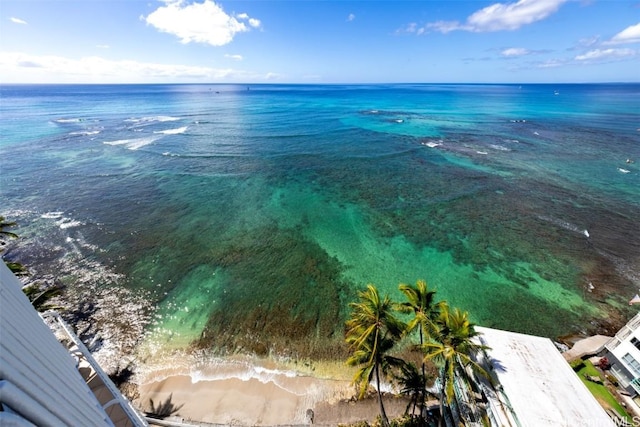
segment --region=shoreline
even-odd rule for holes
[[[268,360],[256,360],[243,357],[235,357],[228,359],[216,359],[214,363],[194,369],[176,368],[150,370],[138,378],[138,396],[132,403],[142,411],[150,411],[152,401],[155,408],[162,407],[169,409],[171,418],[188,422],[249,426],[265,426],[310,424],[312,413],[315,424],[333,425],[364,420],[374,421],[378,414],[378,401],[374,398],[366,398],[360,401],[355,401],[355,389],[351,382],[349,368],[328,362],[317,367],[317,371],[334,373],[330,375],[306,373]],[[385,405],[389,416],[399,416],[403,414],[408,401],[404,398],[386,394]]]
[[[185,375],[174,375],[160,381],[139,385],[140,396],[136,404],[143,409],[149,410],[151,399],[156,407],[163,405],[178,409],[173,415],[187,421],[232,425],[257,425],[304,424],[308,423],[307,410],[314,410],[319,403],[337,403],[336,397],[346,398],[352,393],[348,383],[317,379],[310,377],[298,377],[288,380],[286,388],[272,381],[262,382],[253,378],[246,380],[235,378],[212,380],[193,381],[192,377]]]

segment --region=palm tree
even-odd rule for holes
[[[24,267],[21,263],[5,261],[5,263],[9,269],[14,275],[19,276],[25,276],[29,274],[29,273],[26,267]]]
[[[413,313],[413,318],[408,322],[406,333],[410,333],[418,328],[419,334],[419,342],[420,348],[422,348],[425,338],[429,338],[437,329],[436,321],[439,315],[443,302],[435,302],[436,290],[429,290],[427,283],[423,280],[418,280],[414,286],[405,284],[400,284],[399,289],[405,296],[407,301],[399,304],[397,309],[404,313]],[[425,364],[424,359],[421,366],[423,389],[420,393],[419,402],[420,415],[422,416],[426,397],[426,381],[427,383]]]
[[[18,238],[18,235],[14,233],[5,230],[5,228],[12,227],[17,225],[17,223],[13,222],[6,222],[5,218],[4,216],[0,216],[0,237],[5,236],[11,238]]]
[[[441,421],[444,415],[444,401],[449,406],[455,397],[454,387],[456,378],[462,378],[468,381],[474,382],[467,374],[467,366],[475,372],[489,379],[489,374],[471,358],[480,351],[488,349],[488,347],[477,343],[472,339],[480,334],[475,331],[475,325],[469,321],[468,312],[463,312],[456,308],[451,310],[445,302],[441,307],[437,323],[438,327],[436,332],[423,346],[425,354],[424,360],[433,360],[440,369],[440,385],[441,389],[440,404]]]
[[[388,354],[400,338],[405,325],[395,317],[393,311],[394,305],[388,296],[381,298],[375,285],[369,284],[366,290],[358,293],[359,301],[349,305],[352,309],[351,316],[346,323],[346,341],[350,346],[352,353],[346,363],[352,366],[361,366],[354,377],[354,383],[359,386],[359,398],[363,398],[374,376],[377,390],[381,416],[383,425],[388,427],[389,423],[384,407],[380,385],[381,376],[385,376],[392,366],[398,366],[399,360]]]
[[[39,283],[33,283],[22,288],[23,292],[28,298],[35,309],[39,312],[44,312],[48,310],[59,310],[63,307],[51,303],[51,299],[62,294],[64,287],[57,284],[52,286],[46,287],[41,286]]]
[[[5,245],[5,241],[1,238],[6,237],[16,239],[20,236],[12,232],[6,230],[6,228],[17,226],[17,222],[7,222],[4,216],[0,216],[0,252],[2,252],[4,248],[1,247]],[[4,261],[10,270],[16,275],[27,275],[27,269],[19,263],[14,262],[10,262]]]
[[[405,284],[400,284],[399,289],[406,297],[407,301],[399,304],[399,310],[405,313],[413,313],[414,317],[407,325],[407,331],[410,332],[416,329],[419,329],[419,340],[421,347],[424,341],[424,337],[428,337],[436,328],[436,320],[443,302],[435,302],[436,290],[429,290],[426,281],[422,280],[418,280],[414,286]]]

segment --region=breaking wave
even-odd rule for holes
[[[186,126],[178,128],[170,129],[169,129],[161,131],[154,131],[154,134],[162,134],[167,135],[182,134],[189,128]]]
[[[162,122],[177,121],[181,119],[179,117],[165,116],[148,116],[150,117],[134,118],[125,119],[124,122],[135,123],[143,123]]]
[[[83,131],[71,132],[70,135],[77,136],[87,136],[96,135],[100,133],[100,131],[98,130],[95,130],[91,131]]]
[[[53,121],[56,123],[62,124],[73,123],[78,123],[83,121],[86,119],[78,118],[70,118],[66,119],[57,119]]]
[[[117,146],[118,145],[124,145],[128,149],[132,150],[136,150],[142,147],[150,144],[161,138],[163,136],[150,136],[146,137],[130,139],[126,139],[113,141],[104,141],[104,144],[109,145]]]

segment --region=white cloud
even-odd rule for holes
[[[610,40],[603,44],[615,44],[636,43],[640,43],[640,23],[632,25],[623,30],[617,34]]]
[[[417,23],[413,22],[415,23],[410,23],[403,29],[398,30],[398,32],[403,32],[414,33],[416,32],[418,28]]]
[[[471,31],[471,28],[462,25],[457,21],[438,21],[433,23],[429,23],[426,25],[426,29],[430,29],[446,34],[452,31],[460,30],[464,30]]]
[[[0,81],[11,83],[40,83],[44,82],[75,83],[134,83],[157,82],[206,82],[229,81],[262,81],[264,76],[240,70],[173,64],[164,64],[123,60],[114,61],[95,56],[77,59],[54,56],[41,56],[12,52],[0,52]]]
[[[350,22],[351,22],[355,20],[355,14],[351,13],[350,13],[347,18],[347,21]]]
[[[592,36],[594,37],[580,39],[578,43],[580,46],[589,47],[593,46],[599,43],[600,39],[600,36]]]
[[[550,59],[543,62],[536,64],[537,68],[555,68],[567,65],[567,61],[566,60],[558,59]]]
[[[524,25],[530,24],[541,20],[556,12],[559,8],[566,0],[520,0],[516,3],[505,4],[503,3],[497,3],[477,11],[468,18],[467,22],[473,27],[473,31],[490,31],[513,30],[517,29]]]
[[[505,57],[516,57],[528,55],[532,52],[527,49],[523,48],[508,48],[501,51],[501,55]]]
[[[15,17],[11,17],[10,20],[12,22],[18,24],[26,25],[27,23],[27,22],[21,19]]]
[[[234,59],[232,60],[240,61],[243,59],[242,55],[236,54],[224,54],[225,58]]]
[[[160,31],[175,35],[185,44],[192,42],[209,44],[215,46],[220,46],[230,43],[237,33],[250,31],[250,27],[259,28],[261,24],[260,20],[250,17],[245,13],[234,15],[229,15],[217,4],[211,0],[204,0],[204,2],[187,4],[180,0],[168,0],[164,6],[160,7],[146,17],[142,17],[148,25],[152,25]]]
[[[514,3],[496,3],[479,10],[468,17],[465,23],[461,23],[458,21],[440,21],[427,24],[426,28],[445,33],[458,30],[474,32],[491,32],[509,30],[515,30],[521,27],[544,19],[556,12],[559,8],[566,0],[520,0]]]
[[[632,57],[637,55],[637,51],[633,49],[625,48],[609,48],[607,49],[595,49],[581,55],[577,55],[574,59],[581,62],[601,62],[613,60],[618,60],[627,58]]]
[[[406,27],[396,30],[396,34],[408,33],[412,34],[421,35],[426,31],[426,27],[419,27],[417,23],[413,22],[415,23],[410,23],[406,25]]]

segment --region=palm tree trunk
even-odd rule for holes
[[[389,425],[388,417],[387,417],[382,398],[382,395],[380,387],[379,365],[377,362],[375,366],[376,382],[379,402],[382,421],[383,426],[388,427]]]
[[[443,367],[442,371],[441,380],[440,407],[439,427],[443,427],[444,423],[445,414],[444,411],[444,406],[445,408],[444,402],[446,398],[445,393],[445,371]]]
[[[424,410],[426,402],[427,393],[426,392],[426,371],[424,358],[423,357],[421,366],[423,386],[421,393],[419,405],[419,416],[422,418],[424,415]],[[419,331],[420,345],[421,349],[423,345],[423,335],[422,326],[420,326]]]

